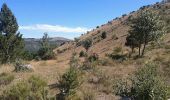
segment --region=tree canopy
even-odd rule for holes
[[[158,40],[161,36],[163,36],[165,32],[164,29],[164,23],[161,19],[161,18],[158,14],[158,13],[150,9],[144,9],[146,10],[141,10],[138,16],[131,21],[131,31],[130,29],[129,34],[127,38],[125,39],[127,40],[125,44],[125,45],[130,46],[133,50],[136,47],[140,48],[139,49],[139,56],[143,56],[145,51],[146,46],[150,41],[154,41]],[[142,45],[143,47],[142,51],[141,52]]]
[[[6,4],[3,4],[0,12],[0,49],[1,63],[4,63],[11,62],[15,61],[15,59],[20,57],[21,56],[24,45],[23,44],[22,33],[21,35],[18,31],[18,27],[19,27],[16,19],[14,15],[11,10],[10,10]]]

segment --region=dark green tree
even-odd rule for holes
[[[3,4],[0,12],[0,52],[1,60],[0,58],[1,63],[7,63],[15,61],[15,59],[21,57],[22,52],[24,47],[23,43],[22,34],[21,35],[18,31],[18,26],[17,21],[11,10],[10,10],[6,4]]]
[[[49,43],[49,37],[47,33],[44,33],[44,35],[41,40],[40,45],[41,43],[41,47],[38,52],[38,56],[43,60],[47,60],[55,58],[54,57],[54,53]]]
[[[103,33],[102,31],[101,38],[104,39],[107,37],[107,33],[104,31]]]
[[[86,53],[92,45],[92,40],[90,39],[85,40],[83,42],[83,46],[86,50]]]
[[[132,51],[132,53],[134,53],[134,49],[137,47],[138,47],[139,44],[135,37],[135,34],[131,34],[127,36],[125,45],[130,47]]]
[[[127,37],[127,44],[130,44],[131,48],[136,47],[136,44],[138,44],[139,52],[139,56],[143,56],[146,48],[146,46],[150,41],[154,41],[158,40],[161,36],[163,36],[165,32],[164,29],[164,23],[161,19],[161,18],[158,14],[158,13],[150,9],[145,9],[140,12],[138,16],[131,21],[131,30],[129,32],[129,37]],[[142,48],[142,52],[141,50]]]

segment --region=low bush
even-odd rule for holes
[[[74,38],[74,40],[77,44],[78,43],[80,39],[78,38]]]
[[[98,54],[94,53],[88,57],[88,60],[91,62],[97,61],[99,58]]]
[[[83,51],[82,50],[79,54],[79,57],[86,57],[87,55],[87,53]]]
[[[82,70],[86,70],[86,71],[94,69],[96,65],[96,62],[90,62],[89,60],[85,60],[82,65],[80,69]]]
[[[77,87],[79,87],[80,84],[79,79],[79,73],[77,69],[73,67],[71,67],[68,71],[61,76],[59,82],[58,86],[60,90],[60,93],[58,97],[59,100],[66,100],[64,99],[73,95],[75,95]]]
[[[7,90],[3,92],[3,97],[2,95],[3,100],[25,100],[27,98],[29,100],[30,100],[30,91],[31,91],[29,86],[28,83],[24,82],[23,82],[16,84],[16,85],[11,87]]]
[[[117,40],[118,38],[116,34],[113,34],[112,37],[113,40]]]
[[[130,79],[131,85],[128,85],[127,82],[129,81],[124,81],[120,83],[122,84],[117,85],[116,94],[121,96],[124,97],[128,97],[134,100],[167,100],[168,93],[168,89],[166,84],[164,82],[160,76],[160,72],[158,71],[158,67],[154,64],[152,63],[148,63],[150,64],[147,64],[142,68],[135,73],[135,76]]]
[[[112,59],[117,61],[122,62],[126,60],[127,59],[127,55],[115,54],[108,54],[105,56],[107,56]]]
[[[36,100],[40,100],[41,99],[46,100],[47,98],[48,93],[47,86],[47,82],[42,79],[39,77],[35,76],[31,76],[28,80],[28,85],[29,83],[30,89],[32,94],[31,95],[33,100],[35,99]]]
[[[36,51],[35,53],[33,52],[28,51],[24,51],[22,55],[22,59],[30,61],[31,60],[35,59],[35,58],[37,55]]]
[[[130,95],[131,93],[131,85],[129,84],[128,83],[127,79],[118,79],[113,82],[115,82],[113,86],[113,89],[115,94],[120,96],[123,97],[128,97],[132,95]]]
[[[0,76],[0,85],[5,85],[9,84],[14,80],[14,76],[10,74],[6,73],[1,73]]]
[[[77,54],[78,53],[74,52],[71,57],[70,62],[69,61],[70,67],[72,67],[79,68],[80,66],[79,57],[78,59]]]
[[[113,66],[114,65],[114,61],[113,63],[112,59],[107,58],[103,58],[103,59],[98,60],[98,65],[105,66]]]
[[[23,81],[19,83],[18,83],[15,85],[4,91],[2,96],[3,100],[47,100],[48,98],[47,96],[48,92],[46,88],[47,86],[46,82],[38,77],[33,76],[31,77],[26,81]]]
[[[38,56],[43,60],[55,59],[53,58],[55,58],[55,54],[51,48],[40,48],[38,52]]]
[[[92,39],[87,39],[82,42],[82,46],[86,49],[87,52],[92,45],[92,41],[93,43]]]
[[[114,54],[117,54],[122,52],[122,47],[115,47],[113,51]]]
[[[104,39],[107,37],[107,33],[104,31],[103,33],[102,31],[101,38]]]
[[[133,85],[132,90],[133,90],[132,93],[133,97],[138,100],[154,100],[152,99],[159,100],[167,100],[167,87],[164,82],[160,76],[160,74],[158,70],[158,66],[157,66],[154,64],[147,64],[136,73],[134,78],[132,80],[132,87]]]

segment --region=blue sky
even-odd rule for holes
[[[108,21],[120,16],[125,13],[127,14],[132,11],[134,11],[138,9],[142,6],[150,4],[153,4],[157,2],[160,2],[162,0],[0,0],[0,5],[5,2],[13,12],[15,15],[17,19],[18,23],[20,27],[19,31],[23,34],[24,37],[31,37],[38,38],[42,37],[43,33],[46,32],[52,37],[64,37],[72,39],[81,35],[81,34],[86,32],[86,31],[108,22]]]

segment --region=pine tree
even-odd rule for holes
[[[38,52],[39,57],[43,60],[47,60],[55,58],[54,57],[54,53],[49,43],[49,37],[47,33],[44,33],[44,35],[41,40],[40,45],[41,43],[41,47]]]
[[[7,63],[15,61],[15,59],[20,57],[21,56],[24,45],[23,44],[22,33],[21,35],[18,31],[18,26],[17,21],[11,10],[10,10],[6,4],[3,4],[0,12],[0,57],[1,63]]]

